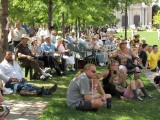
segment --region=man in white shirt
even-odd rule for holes
[[[22,34],[26,34],[26,33],[25,29],[21,27],[19,22],[17,22],[16,21],[15,26],[11,31],[11,35],[14,43],[14,47],[16,47],[20,42],[22,35]]]
[[[32,91],[35,91],[35,95],[41,96],[43,94],[47,95],[51,95],[55,90],[56,92],[57,86],[57,84],[56,84],[50,88],[48,89],[44,89],[44,87],[40,88],[36,86],[35,86],[32,84],[27,83],[22,72],[21,68],[17,62],[13,60],[12,55],[13,54],[9,51],[6,51],[4,54],[4,59],[0,64],[0,79],[2,79],[4,83],[6,88],[10,88],[14,91],[17,92],[21,92],[22,90],[27,92],[27,94],[32,93]]]

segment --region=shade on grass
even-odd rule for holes
[[[24,100],[44,101],[48,101],[49,103],[47,107],[45,108],[43,113],[39,116],[39,120],[160,120],[160,104],[159,99],[160,101],[160,95],[150,82],[144,77],[146,76],[142,75],[142,79],[148,91],[156,97],[156,100],[149,100],[147,99],[143,102],[134,101],[130,100],[126,101],[122,101],[116,98],[113,99],[112,107],[113,108],[109,110],[105,108],[101,108],[98,112],[94,113],[95,112],[84,112],[73,110],[67,107],[66,102],[66,95],[67,89],[71,79],[75,76],[75,72],[68,72],[66,76],[62,77],[61,77],[54,75],[52,79],[45,82],[43,81],[29,81],[39,86],[44,86],[48,87],[52,86],[53,83],[58,83],[58,89],[52,96],[36,97],[22,97],[18,95],[5,95],[5,98],[9,99]],[[97,70],[99,72],[103,71],[106,68],[98,67]]]

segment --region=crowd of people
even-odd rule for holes
[[[52,77],[54,70],[59,76],[66,75],[66,71],[75,71],[77,57],[76,59],[77,53],[83,60],[87,60],[91,55],[97,60],[92,63],[87,62],[83,69],[78,72],[75,77],[71,81],[67,93],[67,105],[72,108],[79,110],[86,111],[97,111],[99,107],[105,106],[110,109],[111,107],[111,98],[115,96],[123,100],[128,99],[132,99],[141,101],[145,100],[141,97],[154,98],[146,91],[141,78],[141,70],[144,69],[144,70],[149,69],[155,72],[159,69],[158,65],[160,58],[160,54],[158,51],[158,45],[149,46],[145,38],[140,39],[140,35],[135,35],[133,39],[121,39],[123,37],[115,38],[115,32],[111,31],[107,31],[105,32],[100,30],[95,32],[92,32],[87,35],[83,32],[77,37],[74,30],[66,32],[64,38],[61,30],[57,32],[52,26],[49,30],[45,27],[41,27],[36,31],[32,26],[30,31],[26,31],[20,24],[19,22],[16,22],[14,27],[10,26],[8,40],[9,50],[5,51],[3,60],[0,64],[0,78],[3,82],[5,87],[8,88],[21,95],[29,95],[35,96],[50,95],[57,90],[57,84],[55,84],[50,88],[38,87],[32,84],[28,83],[23,74],[21,67],[29,67],[34,70],[33,79],[40,79],[45,81]],[[93,65],[98,63],[99,66],[105,66],[106,70],[100,74],[96,73],[96,67],[97,66]],[[134,78],[129,82],[127,80],[129,74],[133,74]],[[98,81],[102,78],[102,84]],[[0,102],[4,102],[3,98]]]
[[[100,74],[96,73],[96,66],[93,64],[87,64],[84,69],[79,71],[76,75],[71,81],[67,93],[67,105],[71,108],[83,111],[96,111],[102,106],[106,107],[110,109],[111,107],[111,97],[117,97],[123,100],[131,99],[139,101],[144,101],[145,98],[156,99],[146,91],[145,87],[141,78],[141,72],[145,70],[149,69],[154,72],[159,71],[160,54],[158,51],[158,45],[149,46],[145,38],[140,39],[140,35],[136,34],[133,39],[128,39],[124,40],[120,38],[114,39],[114,36],[109,35],[102,47],[104,47],[110,42],[117,47],[112,51],[108,51],[108,56],[109,60],[105,64],[107,68],[104,72]],[[128,81],[127,78],[133,74],[133,78],[129,77],[132,80]],[[102,79],[102,84],[98,81]],[[113,42],[112,38],[113,36]]]

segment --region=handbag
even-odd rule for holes
[[[131,59],[127,59],[127,64],[126,65],[127,69],[131,70],[132,69],[136,67],[136,66]]]
[[[154,81],[155,84],[159,84],[160,86],[160,76],[155,76]]]

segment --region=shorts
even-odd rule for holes
[[[123,95],[124,97],[128,99],[132,99],[134,96],[134,94],[132,93],[128,93],[125,91]]]
[[[95,112],[99,110],[96,108],[92,108],[92,104],[91,101],[88,101],[84,100],[82,101],[81,101],[77,104],[76,109],[82,111],[95,111]]]

